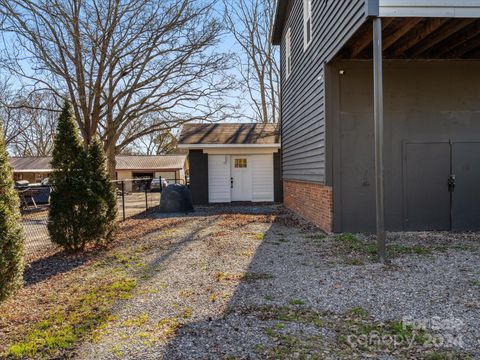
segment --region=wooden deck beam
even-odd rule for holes
[[[383,42],[383,50],[385,51],[393,45],[414,28],[422,21],[422,18],[413,18],[409,19],[405,20],[407,21],[401,23],[400,27],[393,32],[393,33],[385,37],[385,38]]]
[[[435,45],[453,35],[474,22],[477,19],[466,19],[461,21],[455,20],[451,21],[447,24],[439,28],[430,37],[426,38],[419,44],[412,49],[407,51],[407,55],[410,57],[415,58],[419,56],[431,48]]]
[[[408,36],[398,42],[397,46],[393,49],[390,57],[397,58],[401,57],[405,55],[406,51],[412,48],[425,39],[438,29],[448,21],[447,19],[440,18],[436,18],[427,21],[423,23],[418,27]]]
[[[350,55],[352,58],[356,58],[365,50],[372,45],[372,41],[373,34],[370,26],[365,27],[363,31],[357,40],[356,40],[351,48]],[[386,18],[382,20],[382,29],[387,28],[396,18]]]

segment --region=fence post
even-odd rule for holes
[[[126,219],[125,208],[125,189],[124,182],[122,179],[121,183],[122,193],[122,203],[123,217],[123,221],[127,220]]]
[[[161,202],[161,195],[163,191],[162,177],[160,175],[159,178],[159,206]]]
[[[144,184],[145,194],[145,198],[146,210],[148,210],[148,202],[147,187],[148,182],[147,181],[149,180],[146,180]]]

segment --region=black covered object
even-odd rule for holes
[[[172,184],[167,187],[162,191],[161,196],[160,209],[158,210],[162,213],[187,212],[194,210],[190,191],[185,185],[177,184]]]

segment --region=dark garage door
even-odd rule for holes
[[[405,208],[405,230],[480,230],[480,143],[474,142],[460,142],[446,143],[436,142],[438,143],[406,143],[404,148],[405,170],[404,194]],[[455,187],[449,186],[449,178],[454,178]]]

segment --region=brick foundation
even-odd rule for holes
[[[284,180],[283,184],[284,190],[284,205],[306,220],[314,224],[329,233],[333,231],[333,192],[331,187],[320,184],[296,181]]]

